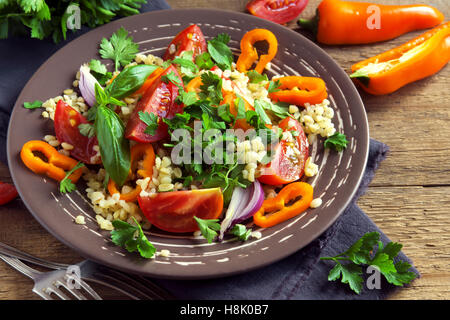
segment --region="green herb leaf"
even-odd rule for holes
[[[95,134],[95,129],[93,125],[89,123],[83,123],[78,126],[78,127],[80,134],[89,138],[93,137]]]
[[[69,179],[69,177],[72,173],[81,168],[84,167],[84,164],[80,162],[78,162],[71,170],[67,172],[64,178],[60,182],[60,184],[59,189],[61,193],[69,193],[75,190],[76,188],[75,184]]]
[[[43,102],[38,100],[36,100],[32,102],[25,102],[24,104],[24,108],[30,109],[34,109],[39,108],[42,106]]]
[[[209,70],[214,66],[214,62],[212,61],[211,56],[208,52],[204,52],[204,53],[197,55],[196,54],[195,61],[196,65],[201,69]]]
[[[269,82],[268,93],[272,93],[280,91],[279,86],[280,88],[281,84],[279,80],[274,80],[276,81],[271,81]]]
[[[211,243],[218,234],[217,231],[221,230],[220,229],[219,219],[202,219],[195,216],[194,217],[203,236],[208,242],[209,243]]]
[[[139,51],[139,45],[133,41],[132,36],[128,37],[128,31],[122,27],[113,34],[109,40],[105,38],[102,39],[99,52],[102,58],[114,60],[115,64],[115,70],[117,71],[120,66],[124,66],[130,63],[134,59],[136,55]]]
[[[233,61],[233,55],[231,49],[226,45],[230,39],[228,35],[224,34],[219,34],[217,37],[209,41],[208,42],[208,51],[212,58],[222,70],[230,69]]]
[[[124,133],[125,129],[121,119],[119,117],[116,112],[105,106],[101,105],[97,107],[97,114],[94,125],[96,134],[99,144],[101,156],[104,168],[112,180],[116,182],[120,186],[122,186],[128,176],[130,168],[130,151],[129,140],[124,137]]]
[[[107,69],[105,65],[103,65],[100,61],[95,59],[91,59],[90,64],[89,62],[89,67],[91,71],[93,71],[102,75],[104,75],[107,73]]]
[[[111,232],[111,239],[113,243],[119,246],[123,247],[130,252],[138,251],[142,257],[147,258],[152,258],[157,250],[153,245],[147,238],[138,222],[133,218],[133,219],[136,224],[136,226],[130,224],[126,222],[120,220],[116,220],[112,221],[114,228]]]
[[[261,100],[255,100],[254,103],[255,112],[257,113],[264,125],[265,124],[272,124],[271,120],[270,119],[266,113],[262,104],[260,101]]]
[[[201,75],[202,84],[199,89],[201,90],[199,94],[200,98],[206,100],[210,101],[214,105],[219,105],[223,99],[222,90],[222,79],[217,75],[212,72],[207,71]]]
[[[246,230],[248,229],[243,225],[241,224],[237,224],[233,226],[233,227],[230,231],[231,234],[238,237],[239,240],[243,241],[247,241],[249,238],[251,234],[251,229]]]
[[[251,70],[247,72],[247,74],[250,83],[259,83],[263,81],[268,81],[268,78],[266,74],[261,74],[255,70]]]
[[[148,77],[159,67],[152,65],[137,65],[135,66],[131,66],[123,69],[112,82],[105,90],[108,95],[117,99],[121,99],[131,94],[140,88]]]
[[[324,143],[324,147],[333,149],[339,152],[346,148],[349,141],[346,140],[346,135],[338,132],[331,136],[326,139]]]
[[[388,243],[384,248],[379,240],[380,234],[377,232],[370,232],[365,234],[359,239],[348,249],[344,252],[333,257],[321,257],[320,260],[333,260],[336,264],[329,273],[328,280],[333,281],[337,280],[342,276],[341,282],[349,284],[350,288],[358,294],[361,292],[363,279],[361,278],[362,270],[361,265],[369,265],[374,267],[385,277],[387,281],[397,286],[401,286],[410,282],[416,277],[415,273],[408,271],[411,265],[402,261],[394,263],[394,259],[400,251],[402,246],[401,244],[393,242]],[[374,248],[378,243],[378,250],[374,254]],[[343,262],[349,262],[344,265]]]
[[[144,122],[147,126],[147,127],[144,132],[145,133],[150,135],[154,135],[155,134],[158,127],[158,116],[157,116],[153,113],[152,113],[140,111],[138,113],[140,120]]]

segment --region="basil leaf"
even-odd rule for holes
[[[212,58],[222,70],[229,69],[231,68],[231,65],[233,61],[233,55],[229,47],[223,42],[219,40],[215,39],[208,41],[208,51]]]
[[[119,116],[112,110],[104,106],[97,106],[97,114],[95,122],[95,128],[96,134],[99,144],[102,161],[106,171],[109,175],[119,186],[123,185],[129,173],[130,167],[130,150],[129,141],[124,136],[125,128]]]
[[[158,67],[154,65],[137,65],[129,67],[123,69],[106,89],[107,94],[112,97],[119,99],[123,98],[129,95],[137,90],[142,86],[145,81]]]

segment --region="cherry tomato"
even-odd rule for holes
[[[143,213],[151,223],[160,229],[170,232],[182,233],[187,232],[193,232],[199,230],[197,223],[193,217],[195,216],[202,219],[216,219],[221,215],[223,208],[223,196],[220,188],[212,188],[210,189],[204,189],[184,191],[162,192],[153,196],[143,197],[138,197],[139,205]]]
[[[12,185],[8,183],[6,183],[0,182],[0,205],[3,205],[11,201],[17,197],[18,195],[18,193],[15,187]]]
[[[177,113],[181,113],[183,106],[175,102],[178,95],[179,88],[175,84],[170,81],[165,82],[163,77],[173,72],[178,79],[181,86],[183,86],[183,83],[179,74],[175,67],[171,65],[162,73],[160,75],[147,90],[139,101],[131,116],[126,128],[125,137],[138,142],[145,143],[158,141],[168,137],[168,125],[161,121],[161,118],[172,118]],[[139,111],[153,113],[159,117],[158,124],[155,134],[151,135],[144,132],[148,126],[139,118]]]
[[[300,179],[303,175],[306,161],[309,155],[309,144],[305,134],[299,122],[289,117],[287,117],[279,123],[279,127],[285,131],[294,131],[297,135],[293,141],[282,140],[275,146],[273,159],[269,164],[262,168],[262,174],[258,179],[260,182],[271,185],[277,185],[286,184]]]
[[[98,145],[98,140],[94,135],[90,138],[81,134],[78,127],[81,124],[87,124],[88,122],[82,115],[62,100],[59,100],[56,107],[54,122],[56,136],[59,142],[65,142],[75,147],[70,151],[70,155],[78,160],[87,164],[97,164],[101,163],[100,157],[94,157],[98,152],[94,150],[94,146]],[[90,160],[94,160],[94,163]]]
[[[164,60],[169,60],[181,55],[185,51],[193,51],[193,58],[197,55],[207,51],[207,46],[206,41],[203,34],[201,30],[198,26],[194,24],[188,27],[179,33],[172,41],[169,45],[163,57]]]
[[[298,17],[300,13],[304,10],[309,0],[252,0],[247,4],[246,9],[252,14],[258,17],[272,21],[276,23],[283,24],[293,20]]]

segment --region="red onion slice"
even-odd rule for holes
[[[90,73],[90,68],[85,65],[81,65],[80,70],[79,89],[86,103],[87,104],[92,107],[96,102],[95,93],[95,84],[98,83],[98,82],[94,76]]]
[[[245,221],[260,209],[264,200],[264,192],[260,183],[256,180],[254,183],[245,189],[240,187],[236,187],[233,192],[232,197],[224,218],[221,224],[221,227],[219,235],[219,241],[222,241],[224,234],[236,224]]]

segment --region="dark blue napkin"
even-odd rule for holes
[[[318,260],[322,256],[334,256],[344,251],[365,233],[371,231],[380,232],[382,242],[386,243],[390,241],[356,204],[356,200],[365,192],[380,162],[385,158],[388,148],[385,144],[371,139],[369,158],[365,174],[357,193],[349,206],[336,222],[317,239],[298,252],[280,261],[266,267],[244,274],[220,279],[188,281],[154,280],[179,299],[256,299],[369,299],[384,299],[396,288],[383,280],[379,289],[368,290],[365,285],[362,294],[357,295],[340,282],[328,282],[327,275],[334,264]],[[0,41],[0,160],[6,164],[6,136],[10,113],[19,93],[28,80],[41,64],[55,52],[70,41],[89,30],[88,28],[83,28],[75,33],[69,32],[67,40],[56,45],[50,40],[41,40],[22,38],[12,38]],[[142,12],[171,8],[164,0],[152,0],[142,7]],[[402,252],[398,258],[413,264]],[[418,273],[417,269],[411,268],[414,272]]]

